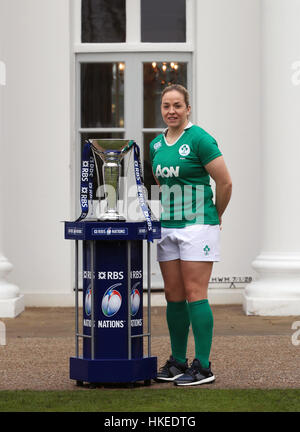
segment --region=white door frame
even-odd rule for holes
[[[86,132],[123,132],[125,139],[134,139],[140,147],[141,151],[141,160],[144,161],[143,136],[143,132],[155,132],[160,133],[162,129],[144,129],[143,124],[143,63],[155,61],[160,62],[164,61],[187,62],[187,88],[193,96],[193,82],[192,78],[193,72],[192,53],[188,52],[154,52],[132,52],[80,53],[76,54],[76,80],[75,101],[76,105],[75,112],[75,127],[76,131],[75,156],[75,180],[76,184],[75,191],[75,198],[76,214],[80,215],[79,197],[81,146],[81,133]],[[80,98],[80,64],[89,62],[91,63],[120,62],[125,62],[124,81],[124,128],[80,128],[81,103]],[[156,247],[151,247],[151,264],[152,288],[162,288],[163,284],[159,266],[156,260]],[[128,180],[129,185],[135,183],[134,174],[127,171],[126,159],[125,162],[125,172],[127,172]],[[144,276],[144,281],[147,276],[145,269]]]

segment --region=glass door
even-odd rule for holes
[[[188,72],[188,62],[180,61],[167,61],[165,57],[163,61],[157,59],[156,55],[153,60],[143,62],[143,128],[142,126],[143,138],[144,159],[145,185],[151,197],[151,186],[155,185],[152,173],[149,156],[149,144],[165,127],[161,117],[160,108],[162,90],[167,86],[171,84],[180,84],[187,88],[189,87]]]
[[[172,83],[180,83],[192,91],[192,66],[191,53],[139,52],[81,53],[76,56],[76,179],[75,198],[79,197],[80,173],[81,154],[85,140],[89,138],[122,138],[135,140],[140,147],[143,166],[145,186],[148,192],[148,199],[155,216],[159,218],[159,210],[158,191],[152,173],[149,157],[149,145],[152,139],[164,129],[160,114],[160,94],[164,87]],[[128,198],[125,191],[134,189],[135,179],[133,170],[128,169],[131,162],[129,154],[124,160],[121,173],[126,181],[123,197],[121,188],[121,196],[126,202],[125,208],[131,207],[135,197]],[[152,248],[152,274],[153,285],[162,286],[159,268],[156,259],[155,248]],[[95,175],[94,190],[94,207],[105,197],[101,195],[103,189],[97,189]],[[103,184],[102,173],[102,163],[98,160],[98,168],[101,184]],[[76,214],[80,214],[79,198],[76,201]],[[137,217],[143,217],[141,212],[137,211]],[[128,219],[132,219],[132,214],[127,213]]]
[[[160,109],[161,99],[161,92],[168,85],[177,83],[182,85],[191,90],[192,84],[192,73],[191,54],[187,53],[149,53],[139,56],[142,63],[141,71],[142,77],[142,111],[143,111],[141,131],[141,140],[143,153],[144,169],[144,181],[150,200],[151,209],[155,216],[159,217],[160,212],[159,193],[159,189],[153,177],[149,154],[150,147],[150,143],[165,127],[161,117]],[[156,247],[152,247],[151,250],[151,279],[153,288],[163,288],[163,283],[159,266],[156,260]]]

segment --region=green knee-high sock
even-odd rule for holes
[[[197,301],[188,303],[188,307],[194,336],[195,344],[195,356],[201,363],[202,367],[207,368],[209,367],[209,358],[212,341],[213,333],[213,315],[209,304],[207,299]]]
[[[190,322],[188,307],[186,301],[179,302],[167,302],[166,314],[170,337],[171,343],[172,355],[176,361],[183,363],[186,361],[186,356],[187,344]]]

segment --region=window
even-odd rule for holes
[[[186,87],[187,85],[187,67],[186,63],[173,61],[169,62],[165,61],[161,62],[152,61],[143,63],[143,75],[144,83],[143,87],[144,91],[144,128],[163,128],[165,127],[161,117],[160,108],[160,96],[163,89],[170,84],[181,84]]]
[[[133,27],[141,27],[136,32],[137,42],[154,43],[183,43],[187,42],[187,35],[186,20],[187,22],[186,0],[81,0],[81,34],[80,39],[81,43],[123,43],[127,41],[127,34],[130,40]],[[192,14],[188,11],[188,17]],[[133,15],[137,14],[141,16]]]
[[[85,43],[105,43],[126,42],[126,0],[82,0],[82,11],[81,15],[82,17],[81,24],[82,32],[81,41]]]
[[[80,108],[81,140],[81,153],[86,140],[93,138],[123,138],[125,134],[121,131],[114,131],[115,128],[122,128],[124,125],[124,74],[125,64],[122,62],[84,62],[80,64],[80,85],[81,89],[80,94],[81,107]],[[97,156],[96,158],[97,164],[96,175],[94,176],[93,189],[94,199],[97,198],[97,184],[103,184],[102,168],[103,164],[102,160]],[[101,133],[102,128],[110,129]],[[90,129],[96,130],[94,132],[88,131]]]
[[[141,42],[186,42],[186,0],[141,0]]]
[[[121,62],[105,62],[101,63],[81,63],[81,127],[124,127],[124,71],[125,65]]]
[[[190,89],[191,85],[191,56],[187,53],[125,53],[120,57],[120,53],[92,53],[77,55],[77,80],[80,97],[77,110],[79,141],[81,150],[80,157],[85,140],[91,138],[122,138],[135,140],[141,149],[141,157],[144,162],[144,182],[151,199],[151,185],[155,185],[149,158],[149,145],[152,139],[161,132],[165,126],[161,119],[160,108],[160,99],[163,88],[172,83],[179,83]],[[102,173],[102,162],[98,159],[98,171],[101,185],[103,184]],[[128,170],[125,157],[123,171],[126,177],[133,175]],[[98,184],[94,178],[94,185]]]
[[[156,44],[150,52],[145,42],[170,43],[187,42],[186,21],[192,14],[191,3],[184,0],[76,0],[78,7],[76,16],[81,18],[76,40],[82,42],[77,47],[76,75],[77,109],[76,113],[77,145],[77,164],[79,168],[82,149],[85,141],[90,138],[122,138],[135,140],[140,147],[144,171],[144,181],[150,197],[151,186],[155,184],[149,158],[149,143],[165,126],[162,121],[160,111],[160,95],[164,87],[172,83],[179,83],[191,89],[192,57],[187,46],[178,52],[174,52],[174,45],[169,53],[167,48],[156,50]],[[128,159],[124,158],[122,170],[125,176],[130,178],[130,182],[134,180],[127,167]],[[102,184],[102,162],[98,157],[98,175]],[[118,44],[126,42],[127,35],[129,50]],[[94,177],[94,186],[98,182]],[[192,34],[189,29],[188,35]]]
[[[149,145],[152,139],[162,131],[163,125],[160,113],[160,94],[163,87],[169,83],[177,82],[192,90],[192,82],[194,38],[194,8],[197,0],[73,0],[70,3],[74,22],[73,31],[73,47],[75,54],[75,103],[76,109],[74,121],[76,126],[75,177],[74,201],[76,215],[80,214],[80,203],[79,199],[81,155],[85,140],[93,138],[121,138],[135,140],[140,147],[145,185],[151,199],[151,210],[158,217],[159,212],[158,188],[154,190],[151,186],[155,185],[149,158]],[[98,183],[103,184],[102,171],[102,161],[97,157],[98,172],[94,171],[94,211],[101,213],[104,201],[97,202],[103,197],[96,191]],[[127,188],[136,184],[133,169],[133,153],[128,153],[122,161],[122,176],[127,179]],[[161,276],[155,257],[155,249],[152,247],[152,286],[161,286]],[[128,208],[136,200],[124,192],[126,182],[120,181],[120,198],[125,200],[124,209]]]
[[[153,177],[149,154],[150,150],[149,145],[151,141],[156,137],[165,126],[162,120],[160,107],[161,103],[161,93],[164,88],[171,84],[180,84],[188,88],[187,75],[187,62],[169,61],[154,61],[143,63],[143,135],[144,157],[144,182],[150,197],[151,186],[156,184]]]

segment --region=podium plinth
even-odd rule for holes
[[[146,222],[106,222],[83,220],[78,222],[65,222],[65,239],[75,240],[75,356],[70,358],[70,378],[76,380],[79,385],[84,382],[93,383],[130,383],[142,380],[149,384],[150,380],[156,377],[157,369],[157,358],[151,356],[151,293],[150,242],[147,242],[147,292],[148,296],[147,309],[147,328],[145,332],[143,312],[143,243],[147,238],[147,227]],[[79,312],[78,308],[79,284],[79,272],[82,279],[82,298],[83,302],[82,331],[79,331]],[[160,223],[153,220],[153,238],[160,238]],[[148,337],[148,353],[144,356],[143,337]],[[79,354],[79,338],[83,338],[82,355]],[[82,265],[80,270],[79,259],[79,252],[82,254]],[[79,250],[79,241],[82,245],[82,251]]]

